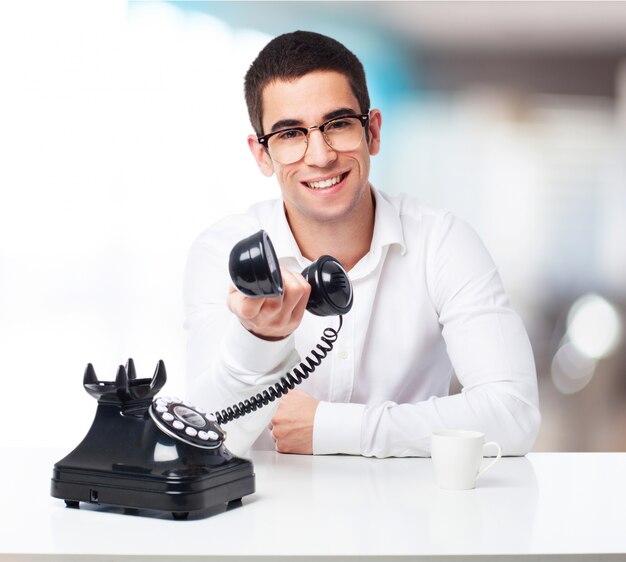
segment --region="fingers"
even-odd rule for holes
[[[286,337],[295,330],[300,323],[306,307],[310,293],[311,287],[301,275],[281,267],[281,272],[283,279],[283,295],[276,297],[257,298],[246,296],[232,288],[229,293],[227,300],[228,307],[239,319],[243,326],[257,336],[267,339],[280,339]]]
[[[275,444],[275,450],[279,452],[303,454],[313,454],[313,429],[316,410],[319,404],[318,400],[308,393],[298,390],[292,390],[280,398],[278,407],[268,425],[271,436]]]
[[[231,287],[227,300],[227,307],[241,319],[250,321],[258,315],[265,299],[257,298],[251,298],[239,292],[233,287]]]
[[[271,298],[265,299],[260,310],[265,313],[279,322],[289,323],[293,318],[301,318],[306,307],[311,288],[302,275],[281,268],[283,279],[284,293],[278,298]]]
[[[292,311],[292,316],[301,319],[306,309],[311,291],[311,286],[301,274],[297,273],[287,272],[293,279],[294,284],[298,283],[300,290],[300,295],[297,301],[294,301]]]

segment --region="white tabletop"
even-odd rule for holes
[[[81,504],[81,509],[71,509],[49,495],[52,465],[67,452],[47,449],[3,449],[0,470],[0,560],[68,560],[73,556],[103,560],[144,555],[136,560],[198,556],[197,560],[229,555],[241,560],[252,557],[341,555],[348,556],[442,556],[441,560],[460,555],[522,555],[577,554],[595,561],[600,553],[610,560],[626,560],[626,453],[535,453],[523,458],[504,458],[479,481],[477,489],[468,491],[443,491],[434,484],[431,459],[372,459],[344,456],[313,457],[261,452],[253,454],[257,493],[244,498],[242,506],[201,519],[175,521],[167,515],[147,517],[122,514],[121,510]]]

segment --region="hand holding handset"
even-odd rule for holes
[[[302,275],[312,287],[306,310],[318,316],[340,315],[338,329],[325,328],[320,342],[303,361],[284,376],[281,380],[262,392],[246,400],[213,414],[218,423],[222,425],[260,408],[275,400],[299,384],[311,374],[332,349],[342,325],[342,315],[350,311],[353,303],[353,293],[352,286],[347,274],[339,262],[331,256],[323,255],[302,271]],[[236,288],[247,296],[255,298],[277,297],[283,294],[283,282],[274,248],[267,233],[262,230],[238,242],[232,249],[229,260],[229,270],[231,278]]]

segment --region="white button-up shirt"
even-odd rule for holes
[[[494,263],[473,229],[447,212],[431,209],[404,195],[391,196],[373,189],[376,204],[374,232],[370,250],[348,273],[353,285],[354,302],[330,354],[299,388],[320,400],[314,419],[313,450],[315,454],[344,453],[371,456],[429,456],[431,432],[446,428],[479,430],[502,445],[503,454],[518,455],[530,451],[540,426],[536,375],[531,347],[522,322],[511,307]],[[254,204],[245,214],[227,217],[202,233],[191,248],[185,275],[185,326],[188,332],[187,374],[191,401],[213,412],[243,400],[276,382],[315,347],[326,327],[338,327],[337,317],[319,317],[306,313],[299,328],[290,337],[273,343],[248,333],[225,305],[229,287],[228,256],[235,243],[263,228],[269,234],[281,265],[298,272],[311,263],[301,254],[286,219],[281,199]],[[241,455],[256,441],[256,448],[274,448],[266,427],[276,408],[276,402],[224,426],[228,434],[226,447]],[[453,371],[464,388],[460,394],[448,396]]]

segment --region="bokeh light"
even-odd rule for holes
[[[572,344],[578,352],[589,358],[600,359],[609,355],[615,350],[621,338],[622,328],[620,316],[614,305],[598,294],[592,293],[584,296],[577,300],[569,311],[567,319],[567,334]]]

